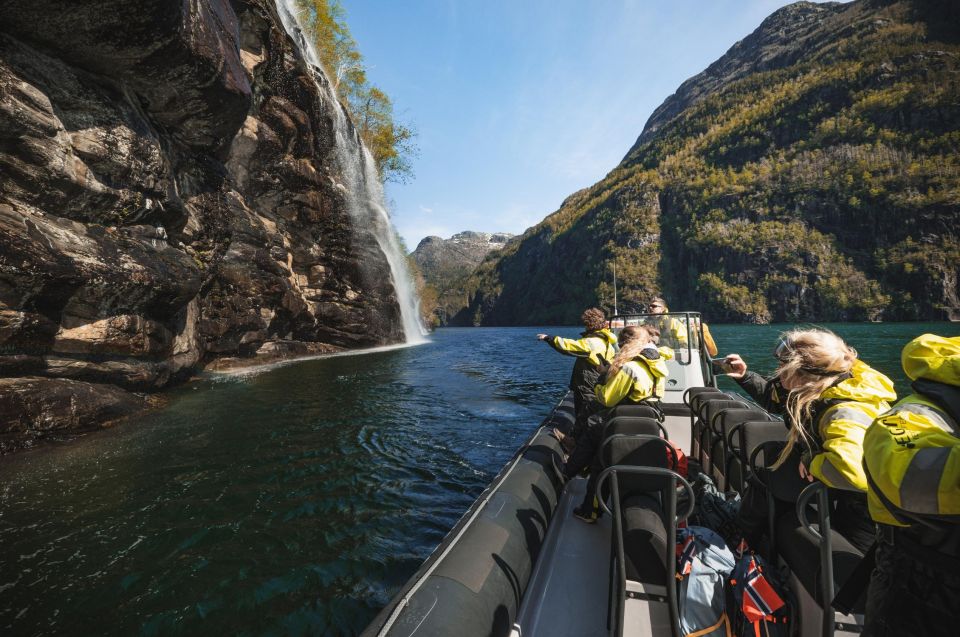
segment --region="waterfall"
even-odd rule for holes
[[[426,333],[419,319],[419,304],[407,266],[406,258],[387,213],[382,185],[372,156],[349,121],[343,108],[328,81],[319,81],[314,77],[316,86],[334,114],[336,140],[335,151],[346,189],[348,211],[353,220],[353,231],[357,233],[369,231],[373,234],[390,267],[390,274],[399,305],[406,343],[422,342]],[[312,43],[306,36],[298,20],[297,0],[276,0],[277,10],[284,28],[308,63],[314,67],[314,71],[328,78]]]

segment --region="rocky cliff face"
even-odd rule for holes
[[[471,303],[458,319],[476,324],[573,323],[584,307],[597,304],[613,309],[612,270],[616,264],[621,310],[641,308],[654,295],[665,296],[673,308],[698,309],[716,321],[787,321],[960,319],[960,67],[960,29],[948,3],[858,1],[846,4],[800,2],[779,10],[702,73],[684,82],[654,113],[622,162],[601,182],[569,197],[559,210],[480,266],[470,281]]]
[[[502,249],[514,235],[507,233],[489,233],[465,231],[446,239],[435,236],[423,238],[411,255],[426,283],[435,291],[437,298],[436,318],[440,325],[450,324],[450,319],[467,306],[469,299],[465,287],[466,280],[487,255],[496,250]]]
[[[399,311],[386,260],[374,238],[352,224],[334,151],[334,110],[340,105],[323,99],[315,81],[326,81],[306,67],[268,0],[231,1],[8,0],[0,5],[0,375],[0,449],[15,448],[61,432],[96,427],[143,404],[141,394],[165,387],[204,365],[380,344],[403,339]]]

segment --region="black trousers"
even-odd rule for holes
[[[586,428],[589,417],[598,412],[602,409],[602,405],[598,402],[593,392],[593,388],[584,386],[573,387],[575,414],[575,421],[570,432],[565,432],[575,438],[580,437]]]
[[[960,559],[954,556],[940,555],[932,549],[915,550],[909,541],[898,541],[898,534],[881,532],[878,541],[876,560],[867,595],[863,637],[953,637],[960,633]]]

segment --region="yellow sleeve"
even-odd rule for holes
[[[605,384],[599,384],[595,386],[594,392],[599,402],[606,407],[611,407],[616,405],[626,397],[628,396],[633,385],[633,380],[628,374],[626,368],[621,368],[616,375]]]
[[[671,331],[672,331],[674,337],[680,346],[686,346],[688,341],[688,336],[685,322],[677,319],[672,319]]]
[[[716,357],[718,353],[718,348],[708,328],[707,324],[703,323],[702,325],[704,348],[711,357]]]
[[[866,431],[877,414],[877,409],[861,403],[849,402],[830,409],[820,418],[820,433],[822,440],[822,451],[812,459],[809,469],[812,475],[829,487],[848,490],[867,491],[867,482],[863,467],[863,442]]]
[[[568,339],[556,336],[547,341],[553,348],[562,353],[569,355],[581,357],[587,357],[591,354],[592,350],[587,338],[577,339]]]

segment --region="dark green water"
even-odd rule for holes
[[[169,406],[159,412],[76,441],[0,460],[0,633],[17,635],[160,634],[357,634],[394,594],[562,395],[572,362],[535,340],[536,328],[440,330],[427,345],[364,355],[305,361],[241,376],[222,376],[201,380],[173,392]],[[957,335],[957,324],[830,325],[857,347],[865,361],[894,377],[901,393],[908,389],[899,367],[899,350],[907,340],[925,331]],[[722,353],[740,352],[758,372],[772,369],[771,349],[782,326],[715,326],[711,326]],[[548,331],[572,337],[574,328]]]

